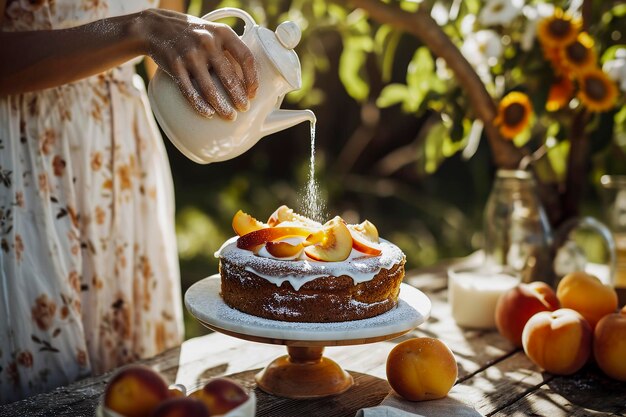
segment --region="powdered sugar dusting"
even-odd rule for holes
[[[316,128],[315,121],[312,121],[310,125],[311,149],[308,180],[302,201],[302,211],[306,217],[320,222],[324,218],[325,204],[321,197],[319,185],[315,178],[315,137]]]
[[[404,255],[398,247],[383,239],[379,240],[382,251],[380,256],[368,256],[353,249],[349,258],[341,262],[321,262],[308,259],[302,260],[284,260],[268,258],[255,255],[252,251],[237,248],[236,244],[237,236],[228,240],[216,254],[216,257],[223,257],[233,264],[241,266],[246,270],[279,286],[287,280],[297,292],[305,283],[321,277],[346,275],[352,277],[355,284],[372,280],[382,269],[389,269],[404,260]]]
[[[427,297],[420,291],[406,284],[401,284],[398,306],[383,314],[367,319],[343,322],[317,323],[286,322],[266,319],[240,312],[226,305],[219,293],[222,285],[218,274],[195,283],[185,294],[185,304],[192,315],[208,325],[227,330],[252,336],[263,337],[285,340],[310,341],[329,340],[342,341],[349,345],[351,340],[370,337],[379,337],[411,330],[424,322],[430,314],[431,304]],[[358,309],[359,301],[353,301]],[[355,343],[363,343],[360,339]]]

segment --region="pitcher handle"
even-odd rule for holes
[[[209,21],[216,21],[224,18],[233,17],[239,18],[244,21],[244,31],[242,37],[246,35],[257,24],[249,13],[237,8],[226,7],[226,8],[217,9],[203,16],[202,19]]]
[[[557,251],[561,247],[566,240],[570,232],[579,228],[587,228],[592,230],[602,237],[608,252],[609,260],[609,284],[614,287],[615,285],[616,263],[616,245],[611,231],[605,224],[595,218],[588,216],[578,218],[572,218],[561,225],[556,235],[557,238],[555,242]]]

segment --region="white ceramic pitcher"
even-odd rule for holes
[[[306,121],[315,122],[315,114],[309,110],[283,110],[280,106],[286,93],[301,88],[301,69],[298,57],[294,50],[300,40],[301,34],[300,28],[294,22],[286,21],[279,25],[275,32],[259,26],[247,12],[234,8],[222,8],[207,14],[203,19],[213,21],[229,17],[241,18],[245,24],[241,39],[249,48],[255,57],[259,78],[259,86],[256,97],[251,100],[249,110],[245,112],[238,112],[236,120],[228,121],[217,116],[206,118],[197,113],[180,92],[178,87],[168,74],[159,69],[149,84],[148,93],[153,111],[162,129],[175,146],[190,159],[201,164],[228,160],[244,153],[265,136]],[[214,78],[216,86],[227,96],[218,79]]]

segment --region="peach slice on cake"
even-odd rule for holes
[[[250,215],[240,210],[233,216],[232,225],[233,229],[238,236],[242,236],[257,230],[268,228],[269,226],[259,221]]]
[[[276,210],[269,218],[267,224],[271,227],[275,227],[281,223],[286,222],[298,223],[308,227],[321,227],[323,226],[319,223],[306,217],[296,213],[292,209],[285,205],[283,205]]]
[[[382,250],[379,243],[379,235],[375,226],[367,220],[357,225],[349,225],[347,226],[351,234],[353,241],[353,248],[358,251],[369,255],[376,256],[381,254]]]
[[[348,258],[352,249],[352,237],[349,230],[343,220],[338,216],[324,224],[324,229],[320,232],[314,233],[306,239],[310,244],[312,240],[320,240],[320,242],[306,247],[304,250],[307,256],[314,260],[330,262],[335,262],[342,261]]]
[[[259,246],[272,241],[294,236],[306,237],[310,235],[315,229],[304,227],[271,227],[269,228],[264,228],[250,232],[242,236],[237,239],[237,247],[241,249],[252,250]]]
[[[269,253],[273,256],[277,258],[284,259],[289,259],[289,260],[298,258],[302,252],[303,248],[304,247],[302,243],[295,244],[295,245],[288,242],[282,241],[270,241],[265,244],[265,247]]]

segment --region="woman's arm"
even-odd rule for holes
[[[160,0],[159,4],[159,8],[164,9],[171,10],[182,13],[185,13],[185,0]],[[152,78],[158,67],[154,61],[151,58],[147,57],[144,60],[144,64],[148,78]]]
[[[100,20],[72,29],[24,32],[0,32],[0,95],[7,95],[53,87],[93,75],[116,66],[138,55],[148,55],[177,82],[181,91],[197,111],[207,116],[217,113],[224,118],[234,118],[237,110],[246,110],[258,87],[257,75],[252,54],[230,27],[213,23],[172,11],[150,9],[139,13]],[[209,72],[210,68],[214,71],[230,96],[230,100],[220,95]],[[238,76],[233,65],[226,56],[226,50],[232,55],[243,72],[242,77]],[[191,82],[195,81],[198,91]]]
[[[129,15],[98,21],[71,29],[22,32],[0,32],[0,54],[2,61],[0,68],[0,94],[5,95],[49,88],[67,83],[96,74],[116,66],[142,53],[145,47],[137,26],[137,15]]]

